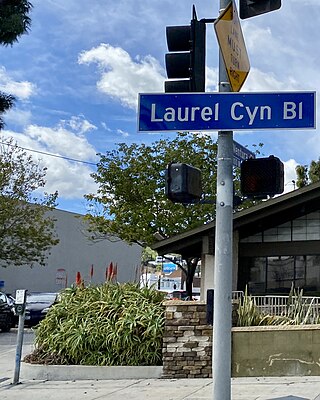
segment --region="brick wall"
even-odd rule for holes
[[[212,377],[212,326],[206,324],[206,302],[182,301],[165,301],[165,328],[163,342],[163,378],[203,378]]]

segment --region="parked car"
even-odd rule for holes
[[[58,293],[46,293],[38,292],[40,293],[33,292],[35,293],[27,293],[26,303],[25,320],[25,325],[29,326],[33,326],[37,325],[40,321],[44,319],[50,307],[56,302],[58,297]]]
[[[1,292],[0,293],[0,329],[4,332],[9,332],[10,330],[14,325],[14,312],[13,308],[14,304],[12,300],[5,293]]]

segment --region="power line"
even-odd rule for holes
[[[24,150],[40,154],[46,155],[52,157],[64,159],[70,161],[81,163],[89,165],[95,166],[98,164],[90,162],[76,159],[71,158],[66,156],[58,155],[55,154],[42,151],[36,150],[31,149],[16,145],[9,144],[4,142],[0,142],[0,144],[1,144],[13,147],[17,147]]]

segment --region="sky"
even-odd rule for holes
[[[164,60],[167,50],[165,28],[171,25],[188,25],[191,19],[192,5],[196,6],[198,18],[216,18],[219,14],[219,0],[179,0],[175,1],[135,0],[32,0],[33,9],[30,15],[32,23],[30,32],[11,47],[0,47],[0,90],[15,95],[17,99],[15,107],[4,115],[5,128],[1,133],[2,137],[13,137],[19,146],[32,150],[33,157],[47,167],[46,192],[59,192],[58,208],[79,213],[86,213],[84,194],[96,193],[97,187],[91,176],[99,159],[97,154],[114,149],[117,143],[151,143],[161,138],[173,138],[174,132],[156,133],[138,133],[137,128],[138,93],[164,93],[165,70]],[[241,92],[316,91],[320,88],[320,37],[317,24],[320,20],[320,0],[282,0],[282,6],[280,10],[241,21],[242,28],[251,67],[248,77]],[[318,160],[320,155],[319,129],[302,131],[294,130],[244,131],[234,132],[234,139],[251,150],[254,144],[263,143],[263,156],[275,155],[281,159],[285,166],[285,191],[294,190],[295,168],[296,164],[309,164],[311,160]],[[218,46],[212,23],[207,25],[206,66],[206,92],[216,92],[218,81]],[[211,132],[214,137],[218,132]]]

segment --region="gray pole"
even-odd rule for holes
[[[17,338],[16,354],[15,359],[15,367],[14,371],[13,384],[15,385],[19,383],[20,370],[21,362],[22,349],[24,332],[25,311],[25,309],[22,314],[19,315],[18,329]]]
[[[220,131],[218,134],[218,153],[217,176],[215,252],[214,287],[214,313],[213,336],[213,363],[212,367],[213,373],[213,400],[231,400],[231,338],[232,316],[232,304],[231,300],[232,292],[232,271],[233,259],[232,255],[233,237],[233,222],[232,218],[233,210],[233,175],[232,171],[233,163],[233,131]],[[221,53],[220,51],[219,58],[219,92],[226,92],[230,91],[227,75]],[[231,0],[220,0],[220,10],[225,9]]]

